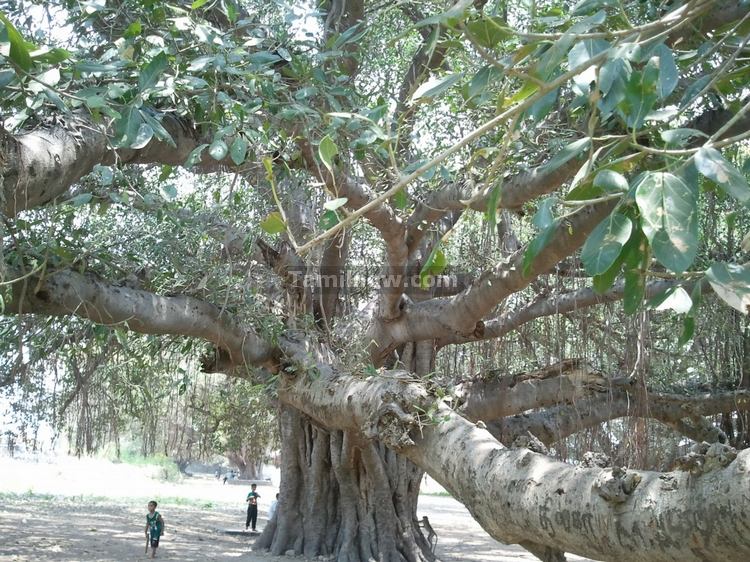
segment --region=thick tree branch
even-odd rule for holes
[[[613,210],[615,203],[610,201],[583,208],[559,223],[550,243],[541,250],[525,270],[523,266],[525,247],[515,253],[507,263],[498,264],[493,270],[486,272],[466,290],[453,297],[434,299],[408,307],[399,318],[391,322],[374,322],[371,336],[371,355],[375,364],[380,365],[396,346],[407,341],[416,341],[458,336],[469,337],[476,332],[478,338],[483,328],[479,321],[490,312],[499,302],[530,284],[536,277],[548,271],[563,258],[571,254],[581,246],[593,228]]]
[[[453,334],[439,341],[440,346],[492,339],[502,337],[531,321],[541,318],[558,314],[566,314],[597,305],[623,300],[625,291],[624,281],[619,281],[609,290],[600,294],[590,287],[551,296],[543,296],[516,310],[509,311],[500,316],[484,322],[484,328],[481,334],[471,334],[467,336]],[[651,298],[671,288],[679,285],[678,281],[660,280],[647,283],[644,292],[645,298]]]
[[[592,427],[604,422],[624,417],[639,417],[655,419],[668,424],[674,424],[686,418],[694,419],[710,415],[738,410],[750,410],[750,393],[746,390],[701,396],[695,396],[646,392],[639,392],[634,389],[614,388],[604,396],[586,398],[569,405],[563,405],[533,413],[513,416],[493,421],[487,424],[491,432],[502,442],[511,442],[515,436],[530,432],[544,443],[548,445],[587,428]]]
[[[473,380],[462,382],[456,389],[456,395],[460,401],[459,412],[472,421],[491,420],[518,414],[531,409],[572,402],[593,395],[605,393],[614,386],[629,384],[626,378],[609,378],[580,361],[568,360],[539,371],[508,376],[498,376],[493,379],[491,374]]]
[[[192,151],[201,144],[198,134],[189,122],[169,114],[162,114],[161,122],[174,141],[175,147],[154,138],[142,149],[113,149],[109,143],[109,130],[82,114],[57,119],[29,132],[13,135],[0,128],[0,178],[2,178],[3,212],[10,217],[17,215],[20,211],[48,204],[64,194],[76,182],[91,171],[96,164],[155,164],[183,165]],[[219,163],[204,153],[201,160],[193,169],[198,172],[215,172],[237,168],[228,157]]]
[[[507,450],[488,433],[440,404],[434,422],[419,417],[432,400],[424,389],[405,374],[392,373],[385,377],[359,378],[334,371],[323,360],[315,370],[315,376],[306,376],[304,366],[295,374],[284,375],[279,390],[279,398],[330,429],[350,430],[382,441],[425,470],[468,507],[477,521],[496,539],[512,543],[524,542],[532,535],[537,544],[608,561],[626,559],[636,550],[642,562],[674,560],[698,561],[750,558],[750,544],[745,538],[750,528],[744,515],[750,507],[750,500],[745,492],[750,484],[750,451],[716,458],[715,469],[699,475],[680,472],[614,471],[610,469],[581,469],[523,449]],[[282,344],[292,363],[311,366],[317,361],[309,346]],[[699,529],[693,522],[697,517],[722,523]]]
[[[224,362],[221,367],[228,368],[261,365],[271,367],[275,366],[276,351],[250,328],[235,321],[230,314],[211,304],[189,296],[162,296],[136,289],[112,285],[95,278],[63,269],[40,278],[30,277],[11,283],[12,297],[5,307],[6,313],[58,316],[74,315],[99,324],[122,327],[139,333],[159,335],[171,334],[202,339],[216,345]]]

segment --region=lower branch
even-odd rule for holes
[[[103,325],[120,326],[139,333],[161,335],[170,334],[203,339],[217,346],[220,363],[214,366],[223,370],[250,365],[265,365],[271,367],[275,364],[275,349],[258,336],[250,327],[242,326],[228,313],[211,304],[189,296],[161,296],[146,291],[112,285],[95,278],[63,269],[40,278],[30,277],[11,283],[12,297],[6,304],[6,313],[58,316],[74,315]]]
[[[489,422],[488,429],[502,442],[507,443],[512,442],[515,436],[531,433],[547,445],[565,438],[584,429],[596,426],[604,422],[624,417],[639,417],[655,419],[673,427],[683,419],[698,419],[704,416],[739,410],[744,411],[750,410],[750,391],[746,390],[703,396],[690,396],[649,392],[643,393],[621,389],[613,389],[611,393],[599,397],[583,399],[569,405],[563,405],[538,412],[507,417]],[[709,435],[704,432],[700,435]]]

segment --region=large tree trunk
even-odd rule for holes
[[[239,471],[239,478],[246,480],[260,480],[263,476],[262,468],[263,464],[262,454],[260,455],[254,451],[240,450],[242,451],[227,451],[225,455],[229,461],[237,467]]]
[[[328,431],[320,428],[302,413],[286,406],[281,411],[282,455],[280,500],[277,515],[267,526],[255,546],[268,549],[276,556],[291,550],[309,559],[319,555],[334,556],[338,562],[356,562],[374,560],[381,562],[418,562],[435,560],[426,540],[422,535],[416,515],[419,485],[423,472],[412,463],[376,442],[365,440],[350,431]]]

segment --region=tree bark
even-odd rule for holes
[[[750,449],[737,453],[718,444],[706,457],[701,471],[663,473],[614,469],[582,469],[524,449],[506,449],[486,431],[469,422],[433,398],[408,375],[364,379],[335,372],[322,364],[315,379],[309,376],[285,377],[279,390],[281,400],[301,410],[328,428],[361,433],[367,438],[377,438],[422,467],[466,506],[478,522],[496,539],[510,543],[524,543],[531,535],[538,545],[603,560],[625,560],[638,551],[638,560],[648,562],[745,560],[750,556],[750,522],[746,516],[750,508]],[[300,350],[293,352],[299,361],[309,361],[309,353]],[[426,419],[421,413],[432,408],[434,415]]]
[[[339,562],[362,562],[373,560],[388,562],[418,562],[435,560],[420,529],[416,514],[419,484],[423,473],[410,462],[383,446],[365,439],[355,432],[323,429],[299,411],[284,406],[281,412],[282,454],[280,498],[277,516],[266,526],[255,547],[268,549],[273,555],[281,555],[291,550],[310,559],[319,555],[332,556]]]

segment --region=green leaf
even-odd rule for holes
[[[624,246],[629,239],[632,231],[632,223],[629,218],[619,213],[612,213],[609,217],[605,218],[592,232],[587,239],[582,249],[581,257],[585,270],[591,275],[600,275],[605,273],[613,266],[620,255]]]
[[[161,169],[161,172],[159,176],[159,182],[163,182],[171,176],[174,170],[174,167],[170,165],[163,165]]]
[[[656,311],[672,310],[679,314],[683,314],[689,312],[693,305],[690,295],[681,287],[677,287],[667,291],[657,302],[649,303]]]
[[[683,328],[677,343],[678,346],[682,346],[688,343],[692,338],[694,334],[695,328],[695,317],[689,315],[684,318],[683,323]]]
[[[338,198],[328,201],[323,204],[323,207],[328,210],[334,211],[346,204],[348,202],[348,198],[344,197],[342,198]]]
[[[273,159],[267,156],[262,159],[262,163],[266,171],[266,178],[269,182],[273,183],[274,176],[273,171]]]
[[[162,126],[161,122],[148,111],[141,110],[141,116],[145,122],[149,124],[157,138],[176,148],[176,144],[167,130]]]
[[[627,179],[622,174],[608,169],[605,169],[598,172],[593,181],[593,187],[600,188],[605,192],[614,193],[620,192],[625,194],[629,189],[629,185]]]
[[[150,142],[154,135],[154,132],[150,125],[144,122],[142,122],[139,126],[138,130],[135,137],[129,146],[134,149],[139,149],[143,148]]]
[[[488,87],[492,80],[500,76],[500,71],[493,66],[487,65],[480,69],[471,80],[469,83],[467,91],[467,99],[471,99],[487,91]]]
[[[175,186],[171,184],[164,184],[159,186],[160,191],[165,200],[172,200],[176,198],[178,193]]]
[[[91,193],[82,193],[75,196],[67,201],[74,207],[79,207],[88,204],[92,200],[93,196]]]
[[[328,170],[332,172],[333,170],[333,158],[339,153],[338,148],[332,139],[327,135],[321,139],[319,146],[319,154],[322,161]]]
[[[411,104],[421,100],[431,100],[436,98],[451,88],[454,84],[460,80],[463,75],[462,73],[453,73],[441,77],[437,77],[427,81],[418,88],[411,97]]]
[[[571,33],[566,32],[545,51],[534,68],[536,76],[544,81],[549,80],[552,75],[555,74],[574,42],[575,36]]]
[[[571,15],[576,16],[582,15],[601,8],[616,6],[619,4],[618,0],[581,0],[572,7]]]
[[[560,223],[559,219],[540,232],[528,245],[524,254],[522,269],[522,273],[525,277],[529,275],[534,260],[537,256],[554,238],[558,231],[558,227]]]
[[[4,23],[8,39],[10,45],[9,58],[22,69],[27,72],[31,69],[32,64],[32,60],[26,43],[22,36],[5,15],[0,11],[0,20]]]
[[[625,98],[626,87],[630,79],[632,71],[629,62],[621,58],[616,58],[605,63],[601,68],[599,72],[599,88],[602,94],[601,98],[598,103],[599,108],[604,118],[610,115]]]
[[[129,25],[126,29],[124,33],[124,37],[135,37],[139,36],[142,32],[142,26],[141,22],[137,20]]]
[[[552,196],[544,199],[540,202],[537,211],[532,219],[532,223],[539,231],[543,230],[553,224],[555,219],[552,210],[559,202],[559,198]]]
[[[201,155],[203,151],[209,144],[202,144],[192,150],[185,163],[185,167],[189,168],[197,164],[201,161]]]
[[[319,223],[319,226],[324,230],[328,230],[333,227],[340,222],[338,215],[334,210],[326,210],[321,216]]]
[[[111,73],[119,71],[120,69],[117,65],[111,64],[104,64],[86,61],[80,61],[75,63],[74,67],[78,72],[87,73]]]
[[[222,160],[226,157],[228,152],[228,148],[225,142],[221,139],[216,139],[209,147],[209,153],[211,157],[218,161]]]
[[[699,172],[717,184],[728,194],[745,206],[750,208],[750,187],[747,181],[741,172],[723,157],[720,152],[713,148],[703,147],[695,154],[695,165]]]
[[[666,144],[673,146],[685,146],[688,140],[693,137],[700,136],[708,139],[708,135],[701,131],[689,128],[678,128],[676,129],[661,131],[661,137]]]
[[[430,287],[430,278],[441,274],[447,265],[447,259],[439,244],[434,247],[420,271],[419,277],[420,279],[420,287],[425,289]]]
[[[592,280],[592,283],[594,291],[599,294],[603,294],[612,287],[622,268],[623,262],[624,264],[625,251],[622,251],[608,270],[599,275],[595,275]]]
[[[489,223],[491,230],[494,230],[496,225],[496,219],[497,209],[502,191],[502,180],[495,183],[490,192],[488,199],[486,213],[486,217]]]
[[[271,213],[260,223],[260,227],[267,233],[272,235],[280,233],[286,230],[286,225],[280,213],[277,211]]]
[[[167,56],[164,52],[160,52],[157,56],[152,59],[149,63],[144,66],[139,75],[139,91],[143,92],[147,89],[152,87],[156,84],[168,65],[168,60]]]
[[[697,185],[689,185],[677,176],[663,172],[647,172],[636,188],[635,198],[643,220],[643,231],[649,241],[655,257],[664,265],[671,270],[678,273],[685,271],[693,262],[698,250],[698,224],[697,215],[698,193]]]
[[[583,39],[575,44],[568,54],[568,65],[570,69],[576,68],[602,52],[609,49],[610,45],[607,41],[600,39]],[[574,90],[581,95],[588,95],[590,90],[591,83],[596,81],[597,69],[595,66],[591,66],[573,78]]]
[[[279,55],[269,52],[263,51],[253,53],[246,57],[251,64],[255,64],[260,66],[269,65],[283,60]]]
[[[0,88],[3,88],[10,84],[16,77],[15,71],[10,70],[0,70]]]
[[[539,85],[532,81],[527,81],[522,86],[512,97],[504,99],[502,105],[503,108],[509,107],[529,97],[538,91]]]
[[[591,137],[585,137],[567,145],[546,163],[542,167],[545,172],[550,172],[555,170],[570,160],[579,155],[591,146]]]
[[[405,189],[400,189],[402,190],[397,191],[392,198],[393,203],[397,209],[402,210],[407,209],[409,202]]]
[[[678,340],[678,345],[682,346],[692,339],[695,329],[695,320],[702,301],[702,284],[696,282],[690,297],[691,299],[692,305],[685,318],[682,332]]]
[[[84,97],[84,101],[87,107],[94,109],[102,108],[107,105],[106,100],[102,96],[96,95],[90,95]]]
[[[56,65],[70,58],[71,57],[71,53],[65,49],[61,48],[51,48],[44,46],[30,53],[31,58],[35,61]]]
[[[718,262],[713,264],[706,273],[706,277],[717,295],[729,305],[742,313],[747,314],[750,310],[750,265],[741,265],[730,263]]]
[[[194,0],[191,5],[191,10],[195,10],[205,5],[209,0]]]
[[[343,32],[335,38],[333,45],[331,46],[332,50],[336,50],[349,43],[354,43],[360,39],[368,32],[368,28],[361,22],[349,27]]]
[[[482,15],[479,19],[467,22],[466,27],[469,32],[478,44],[489,49],[494,48],[498,43],[514,36],[514,31],[507,26],[502,18],[498,16],[493,17]]]
[[[657,91],[660,98],[664,99],[670,95],[676,87],[679,81],[679,73],[672,50],[665,45],[661,43],[654,52],[658,61],[659,74]]]
[[[657,63],[652,58],[642,71],[633,71],[626,86],[624,100],[619,106],[628,127],[635,129],[641,128],[646,118],[651,111],[658,97],[657,90],[657,82],[659,74]]]
[[[454,26],[465,17],[466,12],[471,6],[474,0],[459,0],[453,6],[444,12],[426,18],[416,23],[414,27],[418,28],[430,25],[438,24],[450,27]]]
[[[246,157],[249,144],[247,140],[241,135],[237,135],[234,140],[231,146],[230,151],[230,156],[235,165],[239,166],[244,162]]]
[[[142,122],[142,118],[139,110],[132,106],[128,106],[122,114],[120,118],[115,121],[114,130],[115,146],[125,148],[130,148],[133,144],[138,136]]]
[[[38,93],[47,90],[46,86],[55,86],[60,81],[61,75],[59,69],[54,67],[36,76],[38,81],[33,81],[28,84],[28,90]]]
[[[626,314],[633,314],[639,310],[645,294],[645,276],[644,272],[648,264],[649,254],[647,247],[647,243],[641,237],[634,239],[633,243],[625,257],[624,263],[625,271],[624,276],[625,280],[623,304],[623,309]]]

